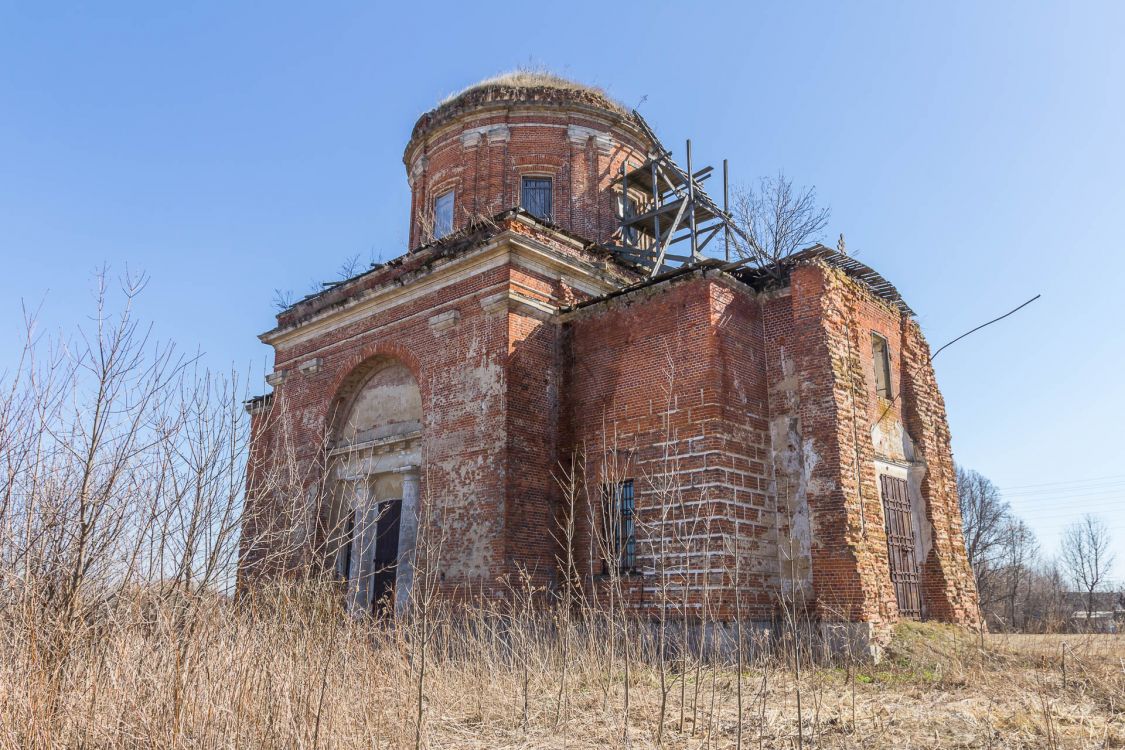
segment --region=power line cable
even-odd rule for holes
[[[1125,481],[1125,474],[1110,475],[1080,479],[1062,480],[1050,482],[1019,485],[1006,485],[999,488],[1006,490],[1016,490],[1020,489],[1073,484],[1093,482],[1112,481]]]
[[[1003,319],[1006,318],[1040,298],[1042,294],[1037,294],[1032,298],[1006,313],[996,318],[978,326],[946,343],[933,353],[930,358],[931,363],[941,351],[971,334]]]

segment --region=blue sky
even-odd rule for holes
[[[934,347],[1040,293],[1041,301],[952,347],[934,361],[949,409],[957,461],[991,476],[1053,554],[1061,527],[1089,510],[1110,522],[1119,554],[1115,576],[1125,580],[1125,333],[1125,255],[1117,240],[1125,198],[1125,3],[739,3],[720,4],[571,2],[537,11],[512,3],[106,3],[74,5],[2,2],[0,14],[0,368],[12,362],[23,301],[43,305],[43,326],[67,327],[89,315],[94,269],[144,269],[152,279],[140,306],[161,336],[202,352],[207,366],[250,371],[258,384],[269,354],[255,335],[271,326],[273,290],[301,292],[335,276],[345,258],[388,259],[406,250],[408,191],[401,156],[415,118],[444,96],[483,77],[528,64],[601,86],[630,107],[636,104],[673,149],[690,136],[701,164],[729,158],[735,183],[783,170],[798,183],[813,185],[833,213],[826,240],[845,232],[849,250],[887,276],[906,295]]]

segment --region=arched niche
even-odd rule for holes
[[[328,514],[337,576],[348,580],[348,607],[354,614],[396,606],[408,592],[411,576],[401,563],[404,552],[413,549],[417,513],[419,470],[421,459],[423,411],[420,389],[410,368],[394,358],[376,357],[362,364],[344,380],[333,403],[329,448],[330,509]]]
[[[345,380],[335,401],[332,435],[332,447],[336,450],[362,446],[374,442],[408,438],[420,434],[422,419],[422,402],[418,385],[410,369],[398,360],[378,358],[361,366]]]

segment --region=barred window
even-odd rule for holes
[[[620,572],[630,572],[636,569],[636,544],[634,482],[630,478],[615,485],[607,485],[602,488],[604,513],[606,522],[606,539],[610,544]],[[609,561],[603,561],[603,573],[610,573]]]
[[[875,383],[878,396],[883,399],[891,400],[891,377],[888,341],[878,334],[872,333],[872,347],[875,371]]]
[[[550,220],[552,212],[552,180],[548,177],[522,177],[521,206],[531,214],[544,219]]]
[[[434,204],[434,239],[439,239],[451,233],[453,229],[454,215],[454,191],[450,190],[437,197]]]

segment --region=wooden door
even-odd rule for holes
[[[393,614],[399,543],[399,531],[401,515],[401,499],[380,502],[377,524],[373,570],[372,609],[374,614]]]
[[[921,619],[920,575],[915,550],[915,536],[906,480],[881,474],[880,480],[884,509],[891,581],[894,587],[900,616],[914,619]]]

